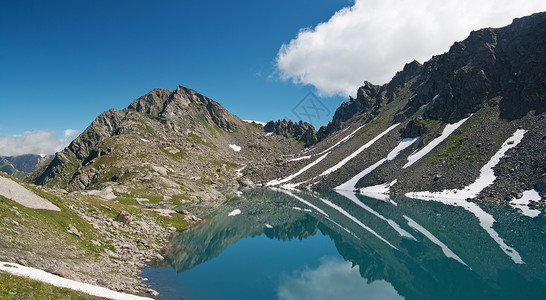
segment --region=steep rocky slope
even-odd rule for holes
[[[176,90],[156,89],[136,100],[123,110],[110,109],[102,114],[79,136],[66,148],[26,179],[32,183],[74,191],[83,190],[106,190],[106,194],[132,199],[140,195],[150,197],[160,196],[174,202],[198,200],[223,200],[226,194],[237,188],[238,171],[250,162],[267,165],[269,159],[298,151],[303,148],[294,140],[275,135],[266,135],[261,127],[244,122],[230,113],[218,103],[190,89],[180,86]]]
[[[273,185],[286,185],[299,188],[326,189],[336,188],[353,190],[379,185],[389,185],[390,192],[401,194],[414,191],[440,191],[446,189],[459,189],[473,183],[479,176],[481,169],[518,129],[526,130],[523,139],[515,147],[507,151],[494,170],[496,177],[494,183],[483,190],[477,198],[484,201],[505,202],[527,190],[537,189],[545,198],[546,154],[546,13],[538,13],[531,16],[515,20],[507,27],[496,29],[488,28],[473,32],[466,40],[454,44],[447,53],[436,56],[422,65],[415,61],[407,64],[388,84],[378,86],[367,82],[358,90],[357,97],[341,105],[328,125],[318,131],[319,144],[302,152],[299,160],[285,159],[272,168],[282,171],[272,178],[255,174],[254,180]],[[409,164],[408,157],[419,152],[420,157],[413,162]]]

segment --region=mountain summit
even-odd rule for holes
[[[296,141],[276,135],[266,135],[261,126],[244,122],[230,113],[217,102],[183,86],[172,91],[165,89],[156,89],[135,100],[124,110],[111,109],[98,116],[87,129],[62,151],[57,153],[51,161],[35,171],[28,178],[32,183],[71,190],[102,190],[113,191],[114,195],[125,194],[146,189],[150,192],[172,198],[187,199],[199,198],[204,200],[225,199],[224,193],[218,191],[236,187],[240,170],[248,163],[265,164],[269,160],[303,149]]]

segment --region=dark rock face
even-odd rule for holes
[[[290,120],[289,121],[285,120],[280,121],[269,121],[264,128],[264,132],[269,132],[289,138],[293,138],[304,143],[305,146],[308,147],[314,145],[318,141],[316,129],[309,123],[300,121],[296,123]]]
[[[340,107],[336,111],[331,122],[329,122],[328,126],[322,126],[317,133],[318,141],[322,140],[331,134],[337,131],[341,128],[342,124],[357,115],[367,112],[376,106],[384,100],[380,94],[382,87],[380,86],[374,85],[366,81],[364,85],[358,89],[356,99],[350,97],[350,101],[342,103]]]
[[[546,110],[546,80],[546,51],[536,49],[543,49],[546,37],[546,13],[542,12],[520,19],[515,19],[512,25],[496,29],[488,28],[472,32],[466,40],[454,44],[447,53],[434,57],[423,65],[416,61],[406,64],[403,70],[397,73],[389,83],[382,86],[376,86],[366,82],[359,88],[356,99],[351,98],[340,106],[328,126],[320,128],[318,134],[319,141],[340,129],[343,123],[354,117],[367,113],[373,117],[381,106],[386,105],[396,98],[403,97],[404,89],[412,96],[409,104],[400,114],[401,121],[408,117],[424,105],[430,104],[423,117],[448,122],[453,122],[486,105],[495,105],[494,101],[500,101],[501,117],[508,120],[520,118],[533,109],[538,115]]]

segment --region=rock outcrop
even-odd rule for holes
[[[300,121],[296,123],[290,120],[281,120],[283,121],[277,120],[279,121],[270,121],[265,125],[264,130],[265,132],[269,132],[289,138],[293,138],[298,141],[303,142],[306,147],[314,145],[318,141],[316,129],[309,123]]]

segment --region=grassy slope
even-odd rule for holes
[[[6,273],[0,271],[0,299],[72,299],[87,300],[104,299],[104,298],[88,295],[82,292],[69,289],[61,288],[23,277],[13,275]]]

